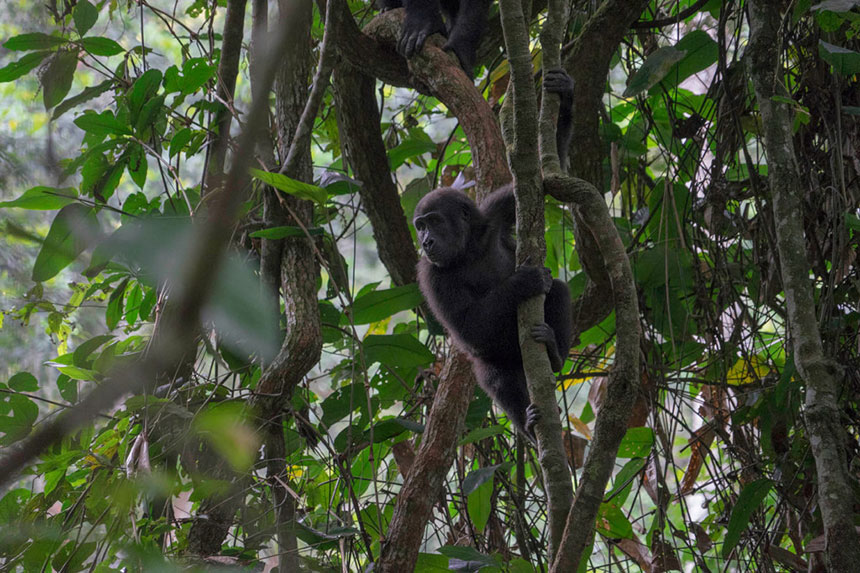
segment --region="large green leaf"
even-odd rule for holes
[[[73,202],[78,192],[73,188],[55,188],[42,186],[38,186],[27,190],[20,196],[13,200],[0,202],[0,208],[8,208],[13,207],[32,210],[57,210]]]
[[[91,3],[87,0],[79,0],[72,11],[73,18],[77,32],[82,36],[88,32],[96,22],[98,18],[98,9]]]
[[[41,51],[27,54],[18,60],[0,69],[0,83],[4,83],[13,81],[25,75],[38,66],[46,58],[54,52],[48,51]]]
[[[94,209],[77,203],[72,203],[62,208],[55,218],[35,261],[32,273],[32,280],[40,282],[50,279],[76,259],[78,255],[98,238],[99,228]]]
[[[60,45],[67,43],[67,40],[61,37],[37,32],[19,35],[8,39],[3,45],[6,49],[14,51],[20,51],[43,50],[54,48]]]
[[[622,458],[647,457],[654,443],[654,433],[652,429],[645,427],[635,427],[628,429],[619,447],[617,457]]]
[[[49,62],[45,71],[40,77],[43,89],[43,100],[46,110],[50,109],[61,102],[67,95],[71,87],[74,75],[78,62],[78,51],[64,51],[56,52]]]
[[[435,356],[413,336],[408,334],[393,334],[391,335],[372,335],[367,337],[364,342],[364,352],[368,363],[381,363],[391,367],[409,368],[427,365],[433,362]]]
[[[487,525],[492,508],[492,498],[493,486],[492,481],[488,481],[475,489],[467,498],[467,508],[468,514],[477,532],[482,533]]]
[[[648,89],[663,79],[676,64],[683,59],[686,53],[672,46],[665,46],[658,49],[651,53],[640,68],[635,72],[629,82],[627,87],[623,93],[623,97],[632,97]]]
[[[773,483],[768,479],[764,478],[748,484],[741,492],[732,510],[727,531],[722,549],[722,557],[728,558],[739,541],[753,514],[771,490]]]
[[[366,324],[386,318],[398,312],[414,308],[420,304],[423,299],[417,283],[406,285],[389,289],[372,291],[357,298],[352,305],[352,316],[354,324]],[[348,320],[345,315],[343,321]]]
[[[819,40],[819,54],[821,58],[833,66],[835,72],[843,76],[851,76],[860,73],[860,53]]]
[[[88,111],[74,119],[74,123],[83,130],[89,133],[94,133],[100,135],[130,135],[132,132],[128,125],[115,118],[114,113],[110,110],[106,110],[100,114],[89,110]]]
[[[119,54],[123,52],[124,48],[114,40],[103,37],[87,37],[80,40],[81,47],[86,51],[97,56],[111,56]]]
[[[422,134],[424,137],[414,136],[404,140],[396,147],[388,152],[390,167],[392,171],[398,168],[409,159],[430,152],[436,151],[436,144],[427,136]]]
[[[324,204],[328,196],[327,192],[323,189],[317,186],[292,179],[282,174],[268,172],[251,168],[250,173],[257,179],[279,190],[301,199],[313,201],[320,204]]]

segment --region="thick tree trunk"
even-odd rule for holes
[[[795,365],[806,384],[805,419],[818,477],[818,501],[824,528],[828,569],[835,572],[856,571],[860,560],[860,545],[853,521],[853,494],[849,477],[847,456],[844,446],[846,437],[838,401],[843,369],[824,355],[817,317],[804,236],[802,191],[792,138],[790,108],[781,98],[790,98],[780,69],[782,42],[780,28],[783,22],[781,11],[782,1],[756,0],[749,3],[750,27],[750,70],[761,115],[780,265]]]

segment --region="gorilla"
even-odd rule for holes
[[[559,280],[553,280],[548,269],[535,266],[515,266],[515,243],[511,233],[515,220],[515,202],[512,185],[508,185],[490,194],[480,208],[462,192],[451,188],[441,188],[428,193],[417,205],[413,221],[424,255],[418,263],[418,282],[433,314],[446,329],[455,345],[469,355],[478,383],[505,411],[516,427],[534,443],[533,427],[539,412],[530,404],[518,338],[517,307],[523,301],[539,294],[546,294],[544,308],[546,322],[532,326],[531,337],[545,344],[553,371],[560,371],[570,346],[572,322],[570,297],[567,285]]]
[[[439,188],[425,195],[416,206],[413,222],[424,255],[418,263],[418,282],[432,313],[446,329],[455,345],[469,355],[479,384],[505,411],[516,427],[534,443],[533,427],[540,413],[530,404],[518,338],[517,307],[521,302],[539,294],[546,294],[544,309],[546,322],[532,326],[531,336],[546,346],[553,371],[560,371],[570,347],[572,328],[572,312],[569,290],[564,282],[552,279],[549,269],[528,265],[515,267],[515,242],[511,234],[517,212],[512,185],[507,185],[493,192],[479,207],[462,192],[452,188]],[[564,170],[572,132],[572,112],[573,81],[563,69],[544,71],[544,83],[547,91],[558,93],[561,101],[557,129],[557,146]]]

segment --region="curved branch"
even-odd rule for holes
[[[550,571],[557,572],[575,571],[593,533],[593,527],[606,485],[611,475],[620,443],[626,432],[627,425],[639,387],[639,349],[640,333],[638,301],[630,263],[623,244],[602,197],[594,187],[584,180],[568,177],[558,177],[545,179],[545,188],[548,194],[561,201],[573,203],[579,209],[583,222],[598,244],[611,282],[616,314],[616,350],[615,363],[609,378],[606,398],[597,416],[593,441],[583,469],[581,481],[567,520],[563,540]]]
[[[423,50],[407,61],[409,83],[425,93],[429,93],[441,101],[460,122],[471,148],[479,192],[486,192],[499,188],[511,180],[507,164],[504,144],[494,112],[462,70],[456,57],[442,49],[443,39],[437,35],[428,39]],[[363,29],[367,36],[387,50],[388,59],[395,58],[402,59],[394,50],[404,16],[402,9],[382,13],[373,20]],[[350,50],[343,50],[343,57],[366,73],[384,79],[380,76],[374,62],[364,61],[356,62]]]

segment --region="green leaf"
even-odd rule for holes
[[[281,191],[301,199],[313,201],[321,205],[324,204],[328,196],[325,190],[317,186],[298,181],[281,174],[268,172],[252,168],[249,172],[257,179]]]
[[[392,171],[398,168],[409,159],[429,152],[433,152],[437,149],[436,144],[427,136],[422,137],[411,137],[402,141],[397,147],[388,152],[390,168]]]
[[[32,280],[39,282],[45,281],[53,277],[67,266],[97,238],[99,229],[94,209],[77,203],[72,203],[62,208],[55,218],[35,261],[32,273]]]
[[[462,485],[462,494],[469,495],[482,485],[491,480],[498,469],[505,471],[511,468],[513,464],[512,462],[506,462],[504,463],[477,469],[468,473],[464,479]]]
[[[143,105],[135,125],[135,129],[139,134],[144,135],[147,128],[150,128],[157,123],[159,114],[163,112],[164,95],[160,95],[152,98]]]
[[[123,304],[125,291],[129,283],[129,279],[127,278],[122,281],[110,295],[106,312],[105,318],[108,329],[113,330],[117,325],[123,313]]]
[[[132,131],[127,125],[115,118],[112,110],[106,110],[100,114],[88,110],[88,111],[74,119],[73,123],[86,132],[102,135],[131,135]]]
[[[0,83],[5,83],[13,81],[23,76],[39,65],[47,57],[54,52],[49,51],[42,51],[27,54],[17,61],[9,64],[0,70]]]
[[[773,487],[771,480],[763,478],[747,485],[741,492],[732,510],[727,531],[722,549],[722,558],[728,558],[738,543],[743,532],[746,528],[753,514]]]
[[[135,82],[131,90],[129,97],[129,105],[131,112],[131,124],[135,124],[141,110],[146,102],[157,93],[160,84],[162,80],[162,72],[157,69],[150,69],[142,74]]]
[[[73,364],[85,368],[90,368],[90,363],[89,356],[97,349],[107,342],[113,340],[115,336],[109,335],[98,335],[80,344],[73,352]]]
[[[12,410],[12,415],[7,414],[0,417],[0,430],[4,435],[0,440],[0,444],[8,445],[17,441],[25,437],[30,431],[38,416],[38,406],[30,399],[22,395],[9,395],[7,401]]]
[[[60,51],[55,54],[49,62],[45,71],[40,77],[43,88],[43,101],[47,111],[61,102],[69,92],[78,62],[78,55],[76,51]]]
[[[12,389],[21,392],[31,392],[39,390],[38,380],[33,375],[28,372],[19,372],[12,376],[8,381],[8,386]]]
[[[0,208],[19,208],[33,210],[57,210],[73,202],[78,192],[73,188],[56,188],[40,186],[29,189],[16,199],[8,201],[0,202]]]
[[[676,49],[685,52],[684,57],[674,66],[668,72],[663,83],[667,89],[673,88],[689,77],[704,70],[716,62],[719,54],[719,47],[716,41],[708,34],[701,30],[693,30],[682,38],[676,45]]]
[[[654,434],[652,429],[645,427],[635,427],[628,429],[619,447],[617,457],[624,458],[647,457],[654,443]]]
[[[114,40],[103,37],[87,37],[80,40],[81,47],[86,51],[97,56],[112,56],[124,52],[124,48]]]
[[[287,237],[305,237],[305,230],[300,227],[290,226],[278,226],[264,229],[250,233],[249,236],[253,238],[280,239]],[[325,230],[320,227],[307,228],[307,234],[311,236],[325,236]]]
[[[127,151],[128,163],[128,171],[133,181],[142,189],[145,183],[148,169],[148,165],[145,151],[140,144],[134,142],[129,144]]]
[[[497,566],[499,565],[493,557],[481,553],[475,548],[467,546],[444,546],[439,549],[439,553],[446,557],[460,560],[469,563],[479,564],[482,566]],[[469,569],[470,572],[478,569]]]
[[[431,352],[412,335],[406,334],[394,334],[390,335],[369,335],[364,342],[364,350],[367,363],[381,363],[393,367],[411,368],[426,365],[432,363],[435,357]]]
[[[367,324],[389,317],[398,312],[415,308],[420,304],[423,299],[417,283],[389,289],[372,291],[356,298],[352,306],[353,324]]]
[[[492,508],[491,500],[493,489],[492,481],[488,481],[480,486],[470,494],[467,499],[467,511],[477,532],[482,533],[487,525]]]
[[[79,35],[83,36],[89,31],[96,22],[98,18],[98,9],[87,0],[79,0],[75,6],[72,14],[76,29]]]
[[[460,446],[479,441],[497,435],[503,434],[505,431],[504,427],[500,425],[493,425],[491,426],[478,428],[470,432],[459,441],[458,444]]]
[[[113,86],[113,80],[108,79],[95,86],[88,87],[77,94],[65,100],[53,109],[52,121],[58,118],[70,109],[85,102],[97,97],[108,90]]]
[[[174,134],[170,141],[169,150],[169,156],[171,159],[183,149],[189,142],[193,134],[191,129],[187,128],[183,128]]]
[[[60,394],[67,402],[72,403],[77,402],[78,396],[78,381],[70,378],[70,377],[64,374],[60,374],[57,379],[56,383]]]
[[[613,538],[633,538],[633,531],[631,523],[618,506],[611,503],[602,503],[599,508],[598,515],[595,524],[597,530],[608,537]]]
[[[680,62],[687,53],[672,46],[665,46],[658,49],[651,53],[639,69],[635,72],[630,80],[628,85],[623,94],[623,97],[632,97],[648,89],[656,84],[666,76],[676,63]]]
[[[647,459],[643,458],[634,458],[625,464],[615,477],[613,483],[613,489],[604,497],[617,506],[623,506],[635,480],[634,477],[644,468],[647,463]]]
[[[20,35],[13,37],[6,41],[3,45],[6,49],[13,51],[21,51],[42,50],[51,49],[67,43],[67,40],[61,37],[37,32]]]
[[[179,85],[181,92],[187,95],[195,92],[214,76],[216,68],[208,63],[206,59],[202,58],[193,58],[186,61],[183,65],[183,77]]]
[[[860,53],[819,40],[819,56],[834,67],[834,71],[843,76],[850,76],[860,73]]]

